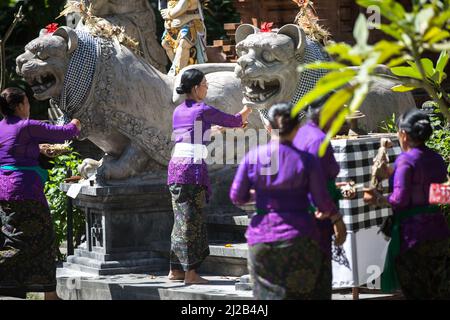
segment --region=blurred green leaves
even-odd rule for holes
[[[396,78],[400,83],[391,89],[397,92],[405,92],[420,88],[424,89],[436,103],[444,117],[450,122],[450,113],[447,94],[442,87],[442,82],[448,77],[444,70],[448,64],[450,45],[449,39],[450,1],[430,0],[419,0],[413,1],[413,7],[410,13],[398,2],[393,0],[357,0],[358,4],[363,7],[375,6],[379,9],[380,14],[385,18],[384,23],[376,26],[388,37],[372,45],[368,44],[369,30],[375,26],[368,23],[364,15],[360,14],[355,24],[353,35],[357,42],[353,47],[345,43],[332,43],[324,48],[335,60],[331,62],[317,62],[300,66],[298,70],[311,69],[322,69],[328,71],[327,75],[322,78],[310,92],[300,99],[293,109],[293,117],[311,103],[334,91],[322,109],[320,117],[320,124],[321,128],[329,127],[326,139],[323,146],[321,156],[331,140],[345,122],[345,116],[358,110],[369,92],[370,84],[381,77]],[[440,52],[440,57],[435,63],[428,58],[424,57],[424,53],[431,52]],[[377,73],[377,68],[381,63],[390,67],[391,75]]]

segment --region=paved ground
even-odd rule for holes
[[[237,277],[211,276],[204,276],[211,282],[205,285],[186,285],[181,281],[169,281],[166,274],[133,274],[109,276],[97,276],[77,271],[68,271],[64,269],[58,269],[58,293],[61,298],[66,299],[97,300],[126,299],[176,300],[245,300],[252,299],[252,291],[239,291],[235,290],[235,284],[238,279]],[[399,297],[385,294],[381,294],[376,291],[367,290],[361,290],[359,299],[380,299],[385,300],[398,299]],[[332,300],[352,300],[353,298],[351,290],[341,290],[333,294]],[[39,293],[29,293],[26,300],[43,300],[43,294]],[[0,297],[0,300],[18,300],[10,297]]]
[[[205,285],[186,285],[181,281],[168,281],[166,274],[156,274],[150,275],[134,274],[111,276],[93,276],[85,273],[68,271],[63,269],[58,269],[58,295],[64,299],[84,299],[89,300],[104,299],[108,300],[113,299],[140,299],[173,300],[245,300],[252,299],[252,291],[239,291],[235,290],[235,284],[238,279],[237,277],[211,276],[204,276],[211,282]],[[360,295],[360,299],[388,299],[395,298],[391,295],[380,294],[373,291],[363,291]],[[349,300],[353,299],[351,291],[347,290],[334,293],[332,300]]]

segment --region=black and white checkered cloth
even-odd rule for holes
[[[339,164],[341,169],[336,182],[353,181],[357,184],[363,184],[368,187],[371,177],[371,169],[373,162],[373,158],[375,157],[380,146],[380,135],[372,137],[355,139],[337,140],[332,140],[332,145],[336,159]],[[343,216],[344,222],[349,230],[356,231],[376,226],[381,224],[384,218],[391,214],[391,208],[377,208],[365,204],[363,200],[363,192],[358,190],[356,198],[351,200],[340,200],[340,211]],[[392,166],[396,158],[401,152],[398,140],[394,134],[388,136],[395,146],[388,151],[389,161]],[[389,191],[389,185],[388,181],[382,181],[383,192],[386,196]]]
[[[78,36],[78,46],[72,55],[64,81],[63,91],[58,101],[53,101],[53,103],[57,105],[64,115],[57,120],[58,123],[67,122],[68,119],[67,114],[71,114],[80,108],[86,99],[91,87],[93,80],[97,61],[100,54],[100,40],[97,38],[84,31],[79,30],[75,30]]]

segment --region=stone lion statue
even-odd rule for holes
[[[276,33],[260,33],[252,27],[245,26],[238,29],[237,39],[240,58],[237,64],[204,64],[190,66],[184,69],[175,77],[164,74],[115,40],[92,36],[85,31],[63,27],[48,35],[43,34],[25,46],[25,52],[17,58],[17,73],[26,79],[38,100],[51,99],[68,117],[80,119],[83,125],[80,139],[89,139],[105,152],[96,173],[97,181],[102,184],[145,182],[149,179],[164,177],[172,148],[172,112],[184,97],[177,95],[174,89],[178,84],[185,69],[198,68],[205,73],[209,86],[206,102],[228,113],[236,113],[247,103],[263,112],[275,102],[291,100],[303,86],[310,89],[315,83],[296,72],[297,63],[308,56],[308,41],[304,41],[304,35],[299,27],[290,25],[281,29]],[[391,93],[387,88],[375,87],[374,96],[368,98],[363,109],[369,119],[375,121],[386,119],[378,116],[379,109],[385,109],[387,113],[400,112],[414,103],[409,95]],[[254,112],[249,120],[251,128],[264,128]],[[219,169],[224,167],[217,165],[211,169]],[[369,125],[375,126],[375,122],[368,121]],[[92,161],[88,165],[92,172]]]
[[[23,77],[31,87],[36,98],[40,100],[52,99],[68,118],[79,118],[83,125],[79,139],[89,139],[104,151],[105,155],[99,163],[100,167],[97,171],[98,181],[109,184],[118,181],[138,182],[145,179],[164,176],[171,153],[172,113],[177,104],[172,98],[174,88],[175,78],[161,73],[141,57],[137,56],[117,41],[92,36],[83,30],[75,30],[68,27],[61,27],[52,34],[41,36],[27,44],[24,53],[17,57],[17,73]],[[208,64],[196,66],[204,71],[210,85],[206,102],[229,113],[237,113],[242,107],[242,97],[240,83],[233,72],[234,64]]]
[[[275,103],[288,101],[294,104],[304,95],[313,88],[318,80],[326,74],[326,70],[307,70],[300,73],[296,71],[299,64],[310,63],[319,60],[331,60],[319,43],[308,38],[300,27],[292,24],[286,25],[274,32],[260,32],[258,28],[244,23],[236,30],[236,49],[238,56],[237,65],[235,70],[237,77],[241,80],[244,99],[243,103],[252,106],[260,111],[263,122],[269,108]],[[395,113],[399,114],[415,106],[414,99],[410,93],[395,93],[390,90],[396,83],[389,80],[383,80],[373,84],[370,93],[359,110],[367,116],[359,122],[368,131],[376,132],[380,123],[390,117]],[[386,68],[380,67],[378,71],[383,73],[387,72]]]

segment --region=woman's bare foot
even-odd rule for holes
[[[184,280],[185,278],[185,273],[184,271],[176,270],[170,270],[168,277],[168,279],[173,281],[180,280]]]
[[[187,271],[184,279],[184,283],[187,284],[205,284],[209,282],[207,279],[200,277],[201,276],[197,274],[195,270],[189,270],[191,271]]]

